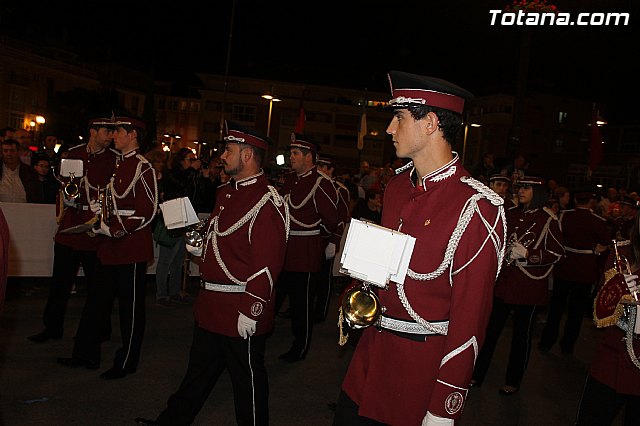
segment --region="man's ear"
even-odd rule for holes
[[[438,130],[439,120],[436,114],[432,111],[428,113],[427,114],[423,120],[424,122],[424,126],[428,135],[429,135]]]

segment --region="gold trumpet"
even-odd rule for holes
[[[94,228],[100,228],[100,222],[104,222],[109,227],[113,208],[113,203],[112,203],[110,187],[108,185],[101,191],[99,185],[97,189],[98,193],[98,202],[100,206],[100,212],[98,216],[98,221],[94,224]]]

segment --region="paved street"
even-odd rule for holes
[[[24,283],[10,285],[4,310],[0,317],[0,426],[29,425],[134,425],[134,417],[154,418],[163,408],[169,395],[177,388],[185,370],[193,325],[190,305],[168,308],[157,307],[154,302],[155,284],[149,275],[147,299],[147,325],[140,366],[136,373],[121,380],[105,381],[98,377],[100,373],[110,367],[111,358],[119,345],[117,305],[112,318],[113,339],[103,344],[103,364],[100,370],[68,369],[57,364],[55,358],[70,356],[75,331],[84,299],[84,288],[80,284],[78,294],[72,295],[68,310],[65,337],[38,345],[25,338],[41,330],[41,317],[47,295],[46,282],[39,283],[40,289],[31,294]],[[462,419],[457,425],[571,425],[575,416],[587,368],[599,333],[586,318],[582,335],[573,356],[561,356],[558,347],[545,355],[534,349],[521,391],[513,397],[500,396],[496,390],[502,383],[511,329],[506,329],[497,348],[492,366],[483,386],[472,390]],[[289,319],[278,317],[274,331],[267,344],[266,362],[270,380],[270,410],[271,424],[277,426],[299,425],[314,426],[330,426],[333,414],[331,405],[335,400],[352,351],[351,347],[340,348],[337,343],[338,335],[335,316],[331,314],[327,321],[315,327],[311,350],[306,360],[295,364],[288,364],[276,358],[288,349],[290,342]],[[224,374],[197,418],[195,425],[234,425],[233,400],[230,382]],[[196,294],[196,281],[189,281],[189,292]],[[538,323],[537,334],[543,324]],[[337,305],[337,294],[332,301]]]

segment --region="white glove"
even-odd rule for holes
[[[514,242],[511,248],[510,255],[510,260],[524,259],[527,258],[527,249],[525,246],[518,242]]]
[[[440,417],[435,415],[428,411],[422,422],[422,426],[454,426],[454,420],[452,419]]]
[[[107,236],[110,237],[112,236],[109,228],[104,222],[100,221],[100,228],[96,229],[93,230],[94,234],[102,234]]]
[[[76,203],[74,198],[71,198],[63,197],[63,205],[69,207],[75,207]]]
[[[328,243],[328,244],[325,250],[325,259],[327,259],[327,260],[335,257],[336,253],[336,245],[333,243]]]
[[[243,314],[239,312],[237,327],[239,335],[244,339],[246,339],[251,336],[256,332],[256,327],[257,321],[249,318]]]
[[[638,276],[639,275],[634,274],[632,275],[628,274],[624,274],[625,281],[632,295],[638,292],[637,282]]]
[[[203,248],[201,247],[203,246],[197,247],[193,246],[189,244],[186,244],[185,246],[188,253],[194,256],[198,257],[202,255]]]
[[[101,212],[101,208],[99,203],[95,200],[90,200],[90,208],[92,212],[96,215],[99,215]]]

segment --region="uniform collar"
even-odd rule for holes
[[[230,182],[232,182],[235,189],[238,190],[242,188],[242,187],[246,187],[254,184],[258,181],[260,177],[264,175],[264,171],[261,169],[259,173],[256,174],[237,181],[233,180]]]
[[[430,185],[446,180],[455,174],[458,168],[457,163],[459,159],[457,152],[453,151],[454,158],[451,161],[434,171],[422,177],[421,182],[422,189],[426,191],[428,181]],[[418,183],[418,173],[414,166],[410,174],[410,179],[413,186],[416,187]]]
[[[316,168],[315,166],[311,168],[311,169],[304,173],[300,175],[295,175],[300,179],[310,176],[312,173],[313,175],[314,170],[316,170]]]

